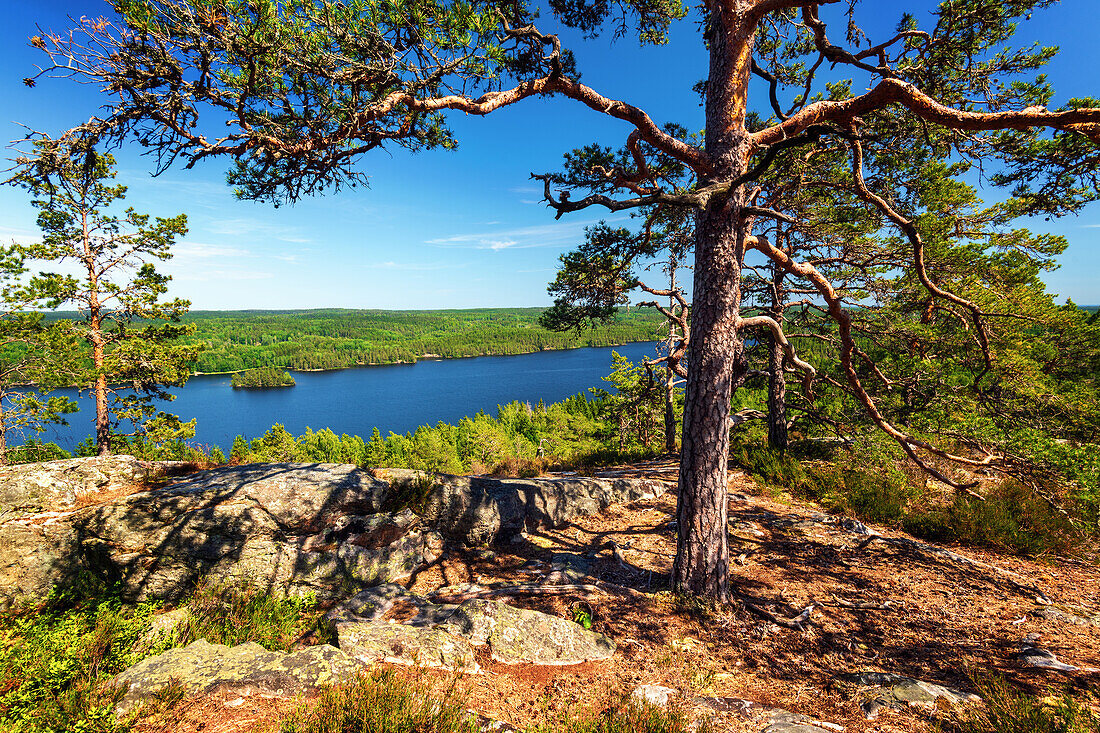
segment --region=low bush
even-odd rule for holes
[[[800,452],[777,453],[761,445],[736,444],[731,452],[732,461],[767,487],[818,502],[829,512],[849,515],[903,529],[916,537],[939,542],[953,541],[972,546],[988,547],[1031,556],[1075,551],[1090,542],[1086,521],[1075,524],[1072,518],[1082,513],[1072,496],[1063,496],[1064,505],[1058,506],[1012,478],[988,485],[981,500],[962,492],[943,493],[930,489],[923,474],[914,468],[908,471],[904,460],[886,448],[860,445],[857,449],[846,450],[829,460],[805,460]]]
[[[164,648],[139,648],[138,642],[149,627],[156,606],[148,603],[126,608],[116,597],[94,583],[81,581],[69,593],[53,595],[39,606],[22,608],[0,615],[0,729],[14,733],[52,733],[56,731],[71,731],[75,733],[120,733],[129,729],[129,723],[115,719],[113,708],[123,691],[105,684],[106,680],[148,655],[157,653]]]
[[[672,708],[664,708],[628,700],[597,713],[570,713],[560,720],[530,729],[527,733],[685,733],[692,731],[699,733],[710,733],[711,727],[705,719],[693,725],[693,718],[682,711]]]
[[[477,733],[478,727],[465,708],[453,687],[440,687],[421,672],[399,673],[391,669],[377,669],[360,675],[353,681],[323,689],[318,699],[300,706],[282,721],[281,733]]]
[[[255,642],[271,651],[291,651],[297,643],[308,636],[312,643],[323,643],[329,640],[329,633],[322,621],[322,614],[312,596],[296,597],[277,594],[255,586],[212,581],[206,581],[199,585],[188,603],[188,618],[185,626],[177,631],[176,643],[184,644],[200,639],[213,643],[233,646],[248,642]]]
[[[1023,693],[1013,688],[1003,677],[991,676],[975,678],[975,687],[984,700],[984,705],[973,708],[961,714],[955,722],[958,733],[1097,733],[1100,729],[1100,716],[1083,701],[1066,692],[1041,698]]]

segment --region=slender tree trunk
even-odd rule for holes
[[[107,382],[106,377],[102,370],[104,359],[104,352],[102,344],[98,343],[93,346],[93,361],[97,374],[94,389],[94,396],[96,408],[95,426],[96,430],[96,444],[98,451],[98,455],[109,455],[111,450],[110,439],[110,427],[107,398]]]
[[[784,354],[783,349],[774,336],[770,336],[771,344],[769,371],[768,416],[768,444],[773,451],[785,452],[788,446],[787,419],[785,397],[786,387],[783,369]]]
[[[783,348],[773,334],[770,334],[769,386],[768,401],[768,444],[771,449],[783,453],[788,447],[787,418],[785,396],[786,390],[785,375],[783,370],[784,358]],[[773,294],[772,315],[779,323],[783,324],[785,292],[783,283],[784,273],[777,265],[773,265]]]
[[[720,602],[729,601],[729,556],[727,538],[727,460],[729,444],[728,422],[733,388],[742,381],[747,367],[737,328],[741,295],[740,271],[744,250],[745,225],[740,216],[745,194],[739,189],[723,200],[711,203],[696,216],[694,252],[694,284],[689,341],[690,367],[686,386],[678,497],[678,546],[672,574],[673,589]],[[734,179],[747,169],[751,145],[744,126],[752,47],[751,29],[745,21],[746,2],[728,0],[723,3],[708,3],[710,63],[706,92],[706,150],[715,167],[712,177],[700,182]]]
[[[665,447],[666,452],[674,455],[677,450],[677,422],[675,412],[675,382],[676,376],[670,367],[665,369],[665,384],[664,425]]]
[[[0,397],[0,465],[6,465],[8,461],[7,451],[6,434],[7,426],[6,421],[7,417],[3,407],[2,397]]]

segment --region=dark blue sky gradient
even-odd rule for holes
[[[529,100],[483,118],[451,116],[461,149],[410,155],[401,150],[371,154],[361,159],[362,168],[371,174],[371,186],[280,208],[235,200],[224,182],[225,161],[207,163],[192,171],[175,169],[154,180],[148,174],[152,162],[128,148],[119,153],[120,178],[130,186],[129,205],[156,216],[187,212],[192,227],[167,271],[174,275],[174,294],[191,299],[197,309],[306,307],[423,308],[544,305],[558,256],[581,240],[584,227],[603,217],[595,209],[554,220],[528,174],[557,169],[564,152],[592,141],[618,146],[630,128],[567,99]],[[629,39],[584,41],[574,32],[562,31],[563,41],[575,51],[584,81],[600,92],[644,108],[659,122],[679,122],[694,130],[702,127],[702,110],[691,86],[706,74],[706,57],[693,19],[676,24],[668,46],[642,48]],[[66,16],[97,16],[107,11],[103,3],[42,0],[31,3],[9,1],[0,33],[0,134],[6,142],[23,136],[18,122],[53,134],[89,117],[104,100],[95,89],[60,80],[43,80],[32,90],[20,83],[44,57],[26,42],[38,26],[60,32],[69,26]],[[1063,51],[1048,69],[1061,103],[1072,96],[1100,96],[1095,35],[1096,0],[1065,0],[1021,27],[1020,40],[1060,45]],[[1100,207],[1091,207],[1082,216],[1051,223],[1031,222],[1030,227],[1066,235],[1071,243],[1061,270],[1046,278],[1051,289],[1080,303],[1100,303]],[[34,213],[21,190],[0,189],[0,241],[35,237]],[[895,4],[864,0],[857,15],[874,37],[893,30],[900,14]],[[904,4],[912,13],[927,14],[934,4],[921,1]],[[756,94],[755,104],[766,105],[766,94]]]

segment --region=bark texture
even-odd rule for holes
[[[689,343],[692,365],[686,384],[678,500],[678,549],[671,580],[674,589],[724,603],[729,598],[729,558],[727,532],[727,467],[730,403],[734,385],[742,380],[747,366],[738,329],[745,230],[740,211],[745,204],[743,190],[738,190],[720,202],[710,203],[697,215],[695,233],[694,292]],[[753,143],[744,126],[752,47],[752,24],[747,12],[752,3],[709,4],[710,69],[706,97],[706,151],[715,168],[713,180],[732,180],[745,173]]]

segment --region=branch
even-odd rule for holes
[[[841,366],[848,383],[857,399],[864,407],[875,424],[894,439],[917,465],[937,479],[978,499],[983,498],[970,488],[974,483],[963,484],[947,476],[923,460],[916,451],[919,449],[953,462],[973,466],[988,466],[991,460],[978,461],[949,453],[929,443],[906,434],[887,421],[863,386],[853,365],[853,356],[857,349],[852,334],[851,318],[831,283],[812,265],[796,262],[786,253],[770,244],[764,236],[746,237],[746,246],[762,253],[788,272],[812,282],[828,306],[828,313],[838,325],[842,345],[841,354]]]
[[[812,104],[778,124],[753,134],[754,142],[760,146],[770,146],[798,135],[815,125],[833,123],[849,127],[856,117],[884,108],[892,104],[900,104],[924,120],[955,130],[986,131],[1012,129],[1022,130],[1034,127],[1045,127],[1082,133],[1094,143],[1100,144],[1100,109],[1092,108],[1052,112],[1040,107],[1030,107],[1024,110],[986,113],[957,110],[940,103],[911,84],[897,79],[884,79],[867,93],[844,101],[823,101]]]
[[[912,245],[915,270],[921,283],[932,295],[956,304],[968,310],[976,329],[977,340],[982,351],[985,363],[983,369],[974,379],[974,386],[976,390],[981,380],[992,367],[993,360],[987,333],[980,308],[974,303],[939,287],[928,276],[924,257],[925,245],[920,233],[912,221],[903,216],[889,205],[884,199],[870,191],[866,184],[863,174],[863,153],[862,144],[857,136],[853,136],[849,143],[852,151],[852,172],[856,187],[856,191],[860,198],[876,207],[904,233]]]
[[[737,329],[757,327],[762,326],[768,328],[776,341],[782,347],[787,358],[793,365],[804,372],[803,385],[807,398],[812,400],[813,390],[813,381],[816,375],[816,371],[814,367],[800,358],[785,334],[780,324],[773,318],[763,315],[746,318],[738,318],[736,325]]]

